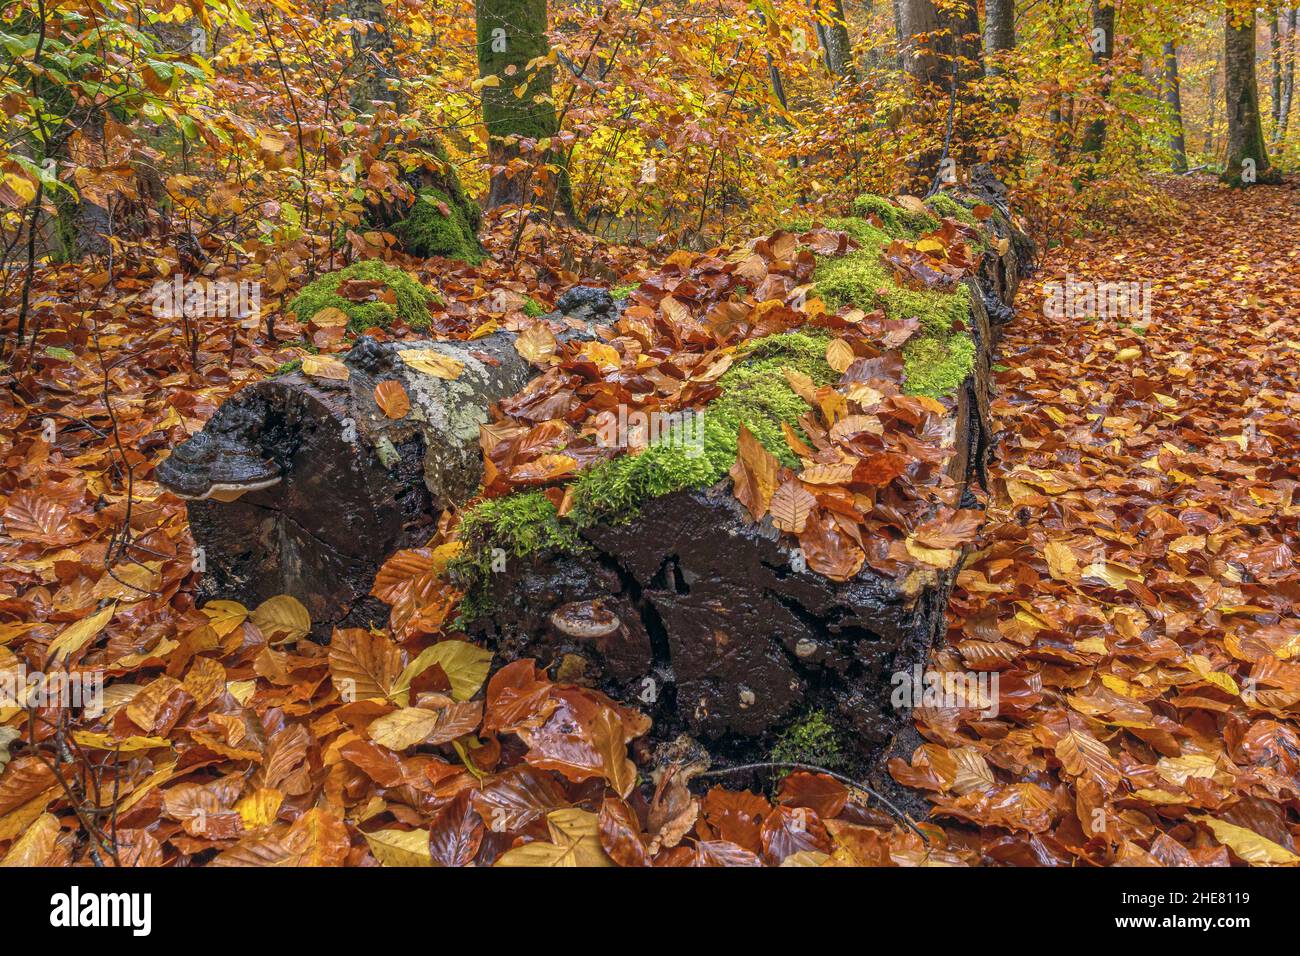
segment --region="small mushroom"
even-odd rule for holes
[[[570,602],[559,607],[550,616],[550,622],[555,629],[566,635],[581,639],[598,639],[614,634],[623,626],[618,616],[611,611],[603,607],[600,600]]]
[[[817,651],[817,642],[811,639],[803,638],[797,641],[795,649],[796,655],[801,659],[810,657]]]
[[[756,702],[756,693],[751,689],[742,685],[739,691],[740,708],[745,709],[751,706]]]

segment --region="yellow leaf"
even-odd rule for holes
[[[120,740],[115,740],[107,733],[76,730],[72,735],[74,740],[82,746],[100,750],[130,752],[172,746],[171,741],[162,737],[133,735]]]
[[[400,350],[399,355],[404,363],[418,371],[446,380],[457,380],[464,371],[464,363],[433,349],[422,348]]]
[[[337,307],[328,306],[319,310],[311,316],[310,323],[320,328],[346,326],[350,320],[347,314]]]
[[[306,636],[311,629],[311,620],[305,607],[295,598],[289,595],[278,595],[264,601],[251,613],[251,620],[269,641],[278,636],[280,642],[296,641]]]
[[[1237,856],[1251,865],[1262,866],[1300,864],[1300,857],[1249,829],[1219,820],[1208,815],[1193,815],[1192,818],[1204,824],[1210,828],[1219,842],[1233,851]]]
[[[835,338],[829,342],[826,351],[826,362],[835,371],[841,373],[845,372],[855,359],[854,351],[847,341],[842,338]]]
[[[57,817],[48,813],[42,813],[22,834],[14,843],[0,863],[0,867],[36,867],[44,865],[56,847],[56,842],[61,828]]]
[[[539,321],[525,329],[516,337],[515,344],[516,351],[528,362],[539,365],[547,365],[554,356],[558,347],[557,340],[547,324]]]
[[[954,566],[961,553],[956,549],[942,548],[931,548],[920,544],[914,539],[909,537],[905,543],[908,553],[917,560],[934,567],[946,569]]]
[[[382,865],[390,867],[429,867],[433,866],[429,843],[429,833],[424,830],[413,830],[407,831],[387,829],[362,834],[366,840],[373,855]]]
[[[495,865],[510,867],[552,867],[613,866],[612,862],[605,854],[599,839],[597,814],[576,808],[566,808],[551,812],[547,817],[551,843],[534,842],[513,849],[502,855]]]
[[[302,360],[302,372],[309,376],[328,380],[347,381],[350,376],[350,371],[340,360],[328,355],[305,355]]]
[[[472,698],[486,679],[492,657],[492,652],[468,642],[456,640],[446,640],[428,647],[409,663],[397,680],[389,696],[397,703],[405,705],[409,699],[409,689],[413,680],[435,663],[441,667],[451,684],[451,694],[454,699],[463,701]]]
[[[48,663],[61,663],[91,642],[107,625],[115,612],[116,606],[114,602],[96,613],[71,624],[49,645],[47,659]]]
[[[1128,361],[1141,356],[1141,350],[1136,347],[1126,347],[1118,352],[1115,357],[1117,361]]]
[[[239,813],[245,828],[251,830],[274,822],[283,801],[284,794],[280,790],[273,788],[261,787],[242,798],[235,804],[235,810]]]
[[[202,613],[209,617],[209,625],[219,638],[223,638],[242,625],[248,616],[248,611],[243,605],[235,601],[221,600],[209,601],[202,609]]]
[[[1054,542],[1047,543],[1044,552],[1051,576],[1056,579],[1069,581],[1077,579],[1078,562],[1071,548],[1063,542]]]
[[[415,707],[405,707],[374,720],[369,726],[368,733],[371,740],[393,751],[400,752],[423,742],[438,724],[439,712]]]

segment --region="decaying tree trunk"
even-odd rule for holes
[[[514,347],[514,334],[502,332],[476,341],[423,341],[382,344],[365,336],[343,358],[350,377],[343,382],[293,372],[245,387],[220,406],[201,432],[179,446],[157,469],[157,479],[170,491],[186,498],[199,575],[199,600],[235,599],[251,607],[279,593],[300,599],[311,615],[314,637],[327,640],[334,626],[362,626],[387,620],[388,608],[369,596],[377,569],[396,550],[426,543],[443,511],[472,497],[482,476],[478,426],[488,420],[488,406],[523,389],[533,373]],[[569,317],[588,322],[588,329],[611,320],[618,313],[606,291],[584,289],[570,296]],[[375,387],[386,380],[400,383],[412,406],[407,416],[390,420],[376,401]],[[413,350],[431,352],[464,367],[455,378],[443,378],[401,358]],[[559,337],[590,337],[579,328]]]
[[[595,525],[580,532],[584,549],[505,557],[486,581],[489,612],[470,623],[470,634],[508,660],[531,657],[557,677],[587,683],[652,715],[651,742],[667,742],[684,733],[700,741],[717,759],[742,763],[769,759],[776,738],[818,713],[835,729],[849,771],[871,776],[910,712],[892,702],[893,676],[925,664],[927,653],[944,626],[946,604],[959,568],[918,570],[897,582],[866,567],[842,584],[808,570],[768,518],[753,523],[725,479],[716,486],[653,498],[627,523]],[[978,349],[973,371],[958,392],[951,416],[955,450],[948,472],[960,487],[982,479],[990,435],[991,366],[994,342],[1031,252],[1025,238],[999,226],[1008,243],[1004,254],[989,253],[975,279],[968,325]],[[1011,221],[1001,191],[986,179],[978,196],[1001,211],[1000,224]],[[876,785],[898,793],[889,782],[876,775]]]

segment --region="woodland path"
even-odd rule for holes
[[[1300,193],[1293,185],[1232,192],[1207,180],[1182,180],[1167,186],[1180,208],[1161,224],[1116,224],[1113,232],[1056,249],[1018,298],[1017,318],[1001,343],[995,427],[1000,433],[990,474],[989,521],[950,604],[948,639],[931,657],[934,668],[998,672],[1001,707],[996,717],[939,709],[920,710],[916,726],[930,742],[907,766],[894,760],[895,777],[927,788],[956,856],[1012,863],[1225,864],[1231,860],[1294,862],[1296,828],[1283,806],[1300,791],[1300,663],[1300,578],[1296,562],[1300,441],[1300,256],[1295,243]],[[1150,282],[1151,319],[1048,317],[1044,308],[1052,286],[1069,275],[1076,281]]]

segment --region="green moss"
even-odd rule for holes
[[[460,536],[469,550],[500,548],[510,555],[518,557],[543,548],[552,548],[566,551],[573,550],[578,544],[577,532],[572,524],[561,521],[556,508],[541,491],[530,491],[485,501],[466,512],[460,525]]]
[[[974,366],[975,346],[970,334],[959,332],[944,338],[915,336],[904,348],[905,372],[905,391],[910,394],[924,394],[936,399],[953,394],[967,378]]]
[[[939,220],[934,216],[902,208],[883,197],[864,193],[853,201],[853,212],[855,216],[866,218],[874,213],[882,221],[884,231],[892,237],[913,239],[917,238],[923,233],[938,228]]]
[[[530,297],[526,299],[523,307],[523,311],[527,316],[534,317],[539,317],[547,313],[547,309],[540,303]]]
[[[278,376],[292,373],[300,370],[302,366],[302,359],[297,359],[282,363],[276,369],[272,371],[271,376]]]
[[[408,254],[421,257],[438,256],[462,260],[477,265],[483,258],[472,224],[468,219],[463,205],[444,192],[433,188],[425,188],[420,191],[406,218],[393,225],[390,230]]]
[[[832,309],[850,303],[869,311],[881,307],[891,319],[918,318],[929,333],[946,336],[956,322],[968,320],[970,307],[968,290],[962,284],[951,290],[927,289],[910,289],[899,284],[881,258],[885,243],[865,244],[860,250],[839,258],[821,260],[814,274],[814,281],[821,296]]]
[[[837,733],[822,710],[812,710],[786,729],[778,738],[771,752],[771,761],[781,763],[802,763],[833,770],[842,766],[844,761],[841,744]]]
[[[939,192],[926,202],[939,216],[954,219],[965,224],[980,229],[981,224],[968,207],[959,202],[947,193]]]
[[[611,289],[611,297],[616,300],[625,300],[635,291],[639,288],[639,284],[633,283],[631,284],[617,286]]]
[[[448,574],[466,593],[460,604],[455,628],[462,628],[492,608],[486,583],[493,570],[494,552],[497,548],[507,556],[519,557],[543,549],[570,552],[578,551],[582,546],[576,525],[560,519],[556,508],[541,491],[529,491],[482,502],[466,511],[461,520],[459,535],[465,546],[461,556],[450,563]]]
[[[758,339],[743,348],[744,359],[718,379],[722,394],[702,411],[702,449],[696,432],[685,436],[676,431],[638,455],[626,455],[598,464],[584,472],[573,485],[573,520],[584,526],[604,520],[627,520],[645,500],[685,489],[707,487],[726,475],[736,460],[739,428],[742,424],[785,465],[796,468],[798,462],[785,441],[781,423],[788,423],[805,439],[796,422],[810,407],[790,388],[783,370],[789,368],[805,373],[818,385],[830,384],[840,377],[824,362],[828,333],[790,332]]]
[[[784,221],[779,228],[798,233],[806,232],[819,222],[826,228],[845,232],[862,244],[887,245],[891,237],[887,232],[874,226],[863,218],[855,217],[834,217],[814,220],[811,216]]]
[[[787,367],[808,374],[817,385],[830,384],[840,377],[824,362],[829,333],[790,332],[759,339],[742,348],[742,359],[718,380],[723,393],[701,413],[703,424],[685,423],[638,455],[623,455],[588,468],[573,484],[573,508],[564,520],[541,491],[524,492],[478,504],[463,516],[459,535],[465,543],[464,556],[455,562],[451,572],[468,594],[462,605],[463,623],[484,611],[493,547],[518,557],[546,548],[569,552],[582,548],[579,530],[602,521],[618,522],[632,517],[644,501],[678,491],[712,485],[726,475],[736,459],[738,430],[742,423],[782,462],[792,467],[798,464],[783,438],[781,421],[793,425],[810,408],[789,386],[782,371]]]
[[[427,304],[442,301],[436,294],[426,288],[414,277],[404,271],[376,260],[363,260],[338,271],[324,275],[302,288],[288,306],[300,322],[306,323],[318,312],[328,307],[338,308],[349,317],[348,330],[355,334],[373,326],[386,328],[399,316],[405,324],[414,329],[427,329],[430,319]],[[337,289],[345,280],[382,281],[393,293],[396,305],[378,301],[354,302],[338,294]]]

